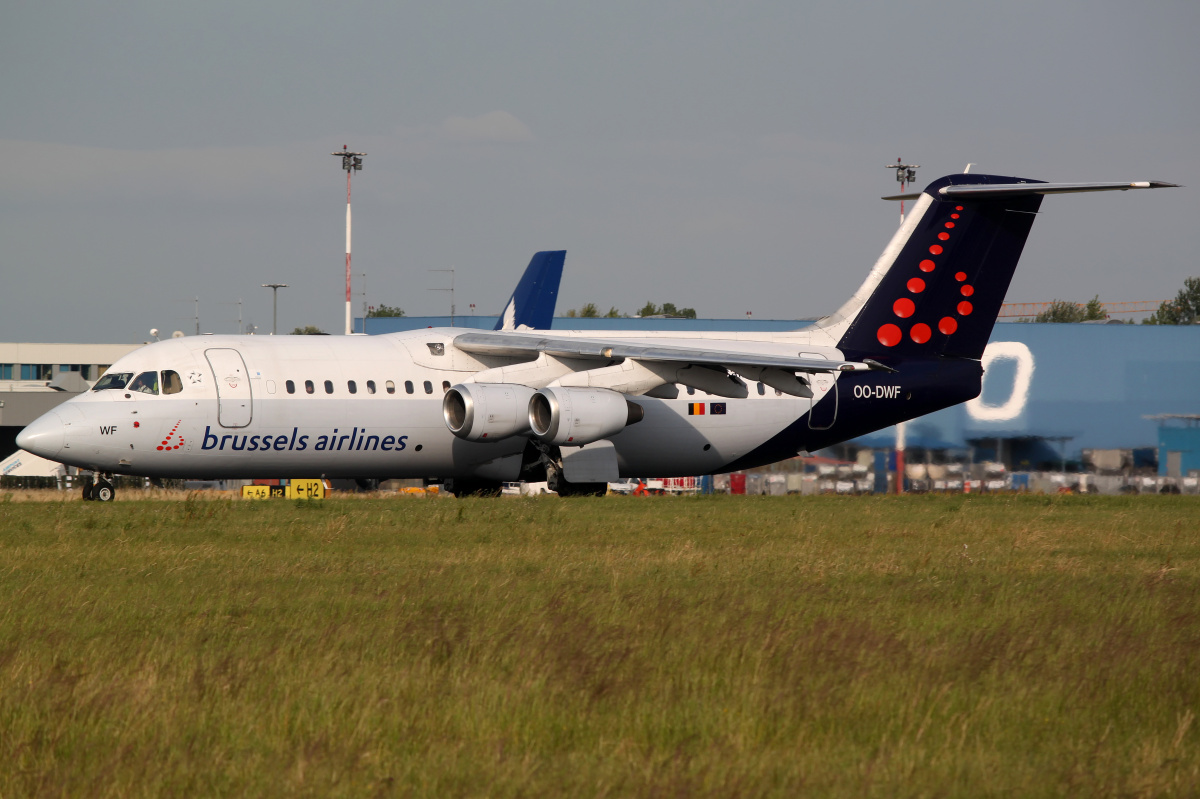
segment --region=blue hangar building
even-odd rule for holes
[[[1057,467],[1062,460],[1080,462],[1085,450],[1132,450],[1157,459],[1159,474],[1185,475],[1200,468],[1200,326],[1156,326],[1104,323],[1060,324],[1000,323],[995,326],[983,359],[985,373],[981,397],[907,423],[906,439],[908,449],[946,450],[973,449],[977,459],[1001,460],[1013,470]],[[750,331],[782,331],[803,328],[813,320],[630,318],[577,318],[555,317],[552,328],[595,331],[637,329],[685,333],[699,330]],[[451,325],[451,317],[375,317],[356,320],[356,331],[372,334]],[[852,441],[860,447],[892,448],[897,438],[894,427]],[[452,321],[455,326],[493,329],[497,316],[459,316]]]

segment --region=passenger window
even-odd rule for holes
[[[353,395],[357,393],[357,386],[355,380],[349,380],[347,384],[348,392]]]
[[[159,393],[158,388],[158,373],[153,371],[142,373],[127,386],[127,391],[134,391],[156,395]]]
[[[405,381],[404,385],[407,394],[414,394],[414,387],[412,381]]]
[[[332,394],[334,390],[333,384],[331,380],[325,380],[324,382],[325,394]]]
[[[433,387],[430,381],[427,380],[423,382],[423,386],[426,394],[433,394]]]
[[[765,395],[765,388],[763,382],[757,382],[757,393],[761,396]]]
[[[287,380],[285,384],[286,390],[288,394],[295,394],[295,383],[291,380]]]
[[[313,381],[309,380],[305,380],[305,389],[307,394],[313,394],[315,390]]]
[[[394,394],[396,389],[393,381],[389,380],[385,382],[385,387],[388,394]]]
[[[164,370],[162,373],[162,392],[167,395],[180,393],[183,387],[181,378],[177,372],[170,370]]]
[[[367,394],[376,394],[376,386],[374,380],[369,380],[366,382]]]
[[[448,392],[451,387],[450,381],[443,381],[442,383],[443,393]]]

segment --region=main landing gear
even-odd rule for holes
[[[106,473],[94,478],[90,475],[83,478],[82,497],[84,501],[112,502],[115,498],[115,489],[113,483],[113,478],[111,474]]]
[[[568,481],[563,474],[563,463],[559,448],[532,438],[526,452],[526,461],[532,461],[531,466],[538,471],[544,472],[548,490],[553,491],[561,497],[605,496],[609,485],[605,482],[582,482],[576,483]],[[536,461],[530,456],[536,454]]]
[[[448,492],[454,494],[457,498],[461,498],[470,496],[474,497],[491,498],[502,496],[502,482],[475,478],[448,478],[444,484]]]

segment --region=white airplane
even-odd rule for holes
[[[1170,183],[1053,183],[979,174],[957,174],[934,181],[922,193],[903,196],[915,205],[857,292],[837,311],[803,330],[781,333],[694,333],[538,331],[518,322],[519,306],[505,313],[497,331],[439,328],[376,336],[188,337],[150,344],[119,360],[92,389],[39,418],[18,435],[17,445],[40,456],[100,474],[93,497],[110,501],[114,474],[170,478],[243,478],[320,476],[332,478],[444,478],[453,493],[498,492],[503,481],[544,480],[561,495],[596,495],[621,476],[657,477],[719,473],[766,464],[837,443],[974,398],[981,392],[981,356],[1044,194],[1170,187]]]

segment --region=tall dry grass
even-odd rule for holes
[[[282,502],[210,501],[188,498],[114,503],[0,503],[0,795],[514,795],[579,793],[590,795],[1191,795],[1200,792],[1200,754],[1194,717],[1200,704],[1200,504],[1188,497],[637,498]]]

